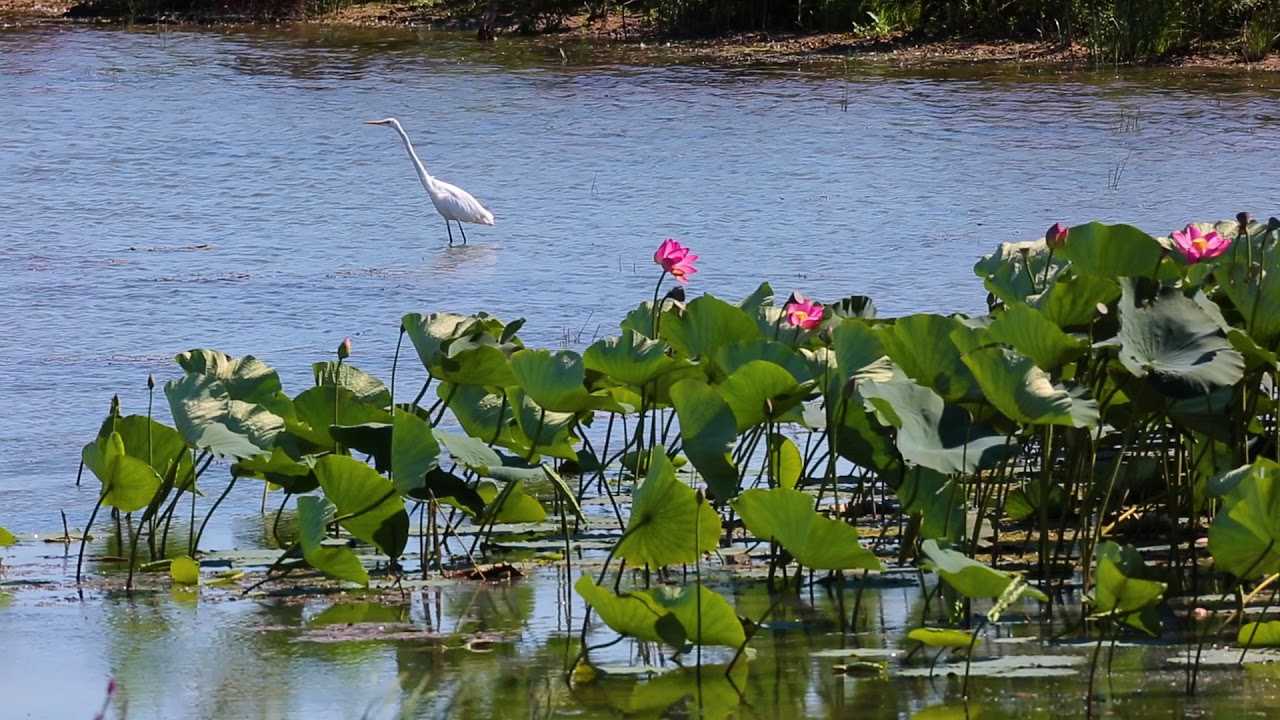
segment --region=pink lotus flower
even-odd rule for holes
[[[683,284],[687,284],[689,276],[697,272],[694,262],[699,258],[690,249],[673,239],[669,238],[664,240],[655,253],[654,258],[655,263],[662,267],[664,271],[670,274]]]
[[[793,301],[786,304],[784,308],[787,320],[792,326],[807,330],[811,330],[821,325],[825,312],[824,307],[820,304],[813,302],[802,296],[797,295]]]
[[[340,360],[344,360],[350,356],[352,351],[352,342],[350,337],[345,337],[338,347],[337,355]]]
[[[1069,231],[1068,228],[1061,223],[1056,223],[1046,231],[1045,240],[1048,247],[1055,250],[1060,249],[1065,246]]]
[[[1205,234],[1197,227],[1189,224],[1183,232],[1176,231],[1172,233],[1172,239],[1174,244],[1190,264],[1194,264],[1209,259],[1218,257],[1225,253],[1231,244],[1231,240],[1222,236],[1214,229]]]

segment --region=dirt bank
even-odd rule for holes
[[[588,42],[619,45],[633,52],[653,49],[668,58],[673,56],[726,64],[781,64],[840,61],[846,59],[905,67],[957,64],[1006,64],[1072,68],[1096,67],[1100,63],[1080,44],[1064,47],[1055,42],[1019,40],[964,40],[922,41],[902,35],[872,38],[853,33],[741,33],[708,38],[676,38],[663,36],[634,18],[619,18],[616,14],[606,22],[571,17],[558,30],[538,35],[546,43]],[[369,2],[352,5],[326,14],[289,20],[310,24],[392,28],[425,27],[475,32],[476,21],[451,16],[437,4],[417,2]],[[1146,65],[1206,70],[1280,71],[1280,53],[1273,53],[1262,61],[1246,62],[1235,49],[1225,44],[1195,48],[1190,52],[1153,61]],[[124,22],[121,18],[94,17],[70,0],[0,0],[0,23],[12,25],[57,21]],[[165,17],[166,22],[201,24],[243,24],[254,21],[238,16]],[[259,22],[279,24],[278,18]],[[78,16],[73,20],[67,17],[68,11]]]

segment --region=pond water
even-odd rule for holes
[[[310,381],[309,366],[351,335],[360,366],[386,378],[402,312],[448,310],[528,317],[526,343],[579,347],[615,331],[612,321],[652,292],[651,251],[664,236],[680,237],[704,258],[692,288],[738,298],[764,280],[821,298],[868,293],[885,313],[977,310],[983,293],[972,262],[1002,241],[1037,236],[1052,222],[1129,221],[1159,234],[1193,220],[1272,211],[1280,176],[1280,77],[1159,71],[1080,73],[992,67],[915,71],[863,66],[727,68],[683,65],[595,48],[513,40],[480,47],[466,34],[318,29],[177,32],[53,26],[0,29],[0,385],[8,402],[0,421],[0,523],[25,536],[61,533],[57,506],[82,526],[97,485],[74,486],[79,448],[91,438],[114,392],[129,413],[145,411],[147,373],[170,379],[174,353],[201,345],[264,358],[295,392]],[[508,586],[417,587],[377,622],[406,622],[432,634],[501,634],[492,653],[412,642],[318,643],[303,630],[335,600],[236,600],[212,590],[198,599],[68,592],[61,547],[24,543],[4,564],[54,582],[46,590],[0,595],[0,629],[9,670],[0,675],[6,717],[91,716],[109,675],[121,678],[132,717],[247,717],[460,716],[659,714],[689,700],[688,677],[664,674],[659,685],[620,679],[609,693],[577,697],[560,682],[569,633],[565,618],[583,612],[563,573],[550,568]],[[820,649],[893,642],[919,617],[920,588],[889,585],[866,592],[867,636],[842,633],[827,594],[786,606],[756,642],[748,683],[731,711],[745,717],[864,714],[894,718],[955,698],[954,681],[836,678]],[[1245,713],[1275,699],[1280,672],[1261,666],[1211,675],[1195,702],[1181,699],[1178,671],[1158,683],[1168,648],[1119,648],[1107,713]],[[431,170],[479,196],[497,215],[497,227],[469,230],[470,246],[452,248],[392,131],[360,121],[399,116]],[[984,716],[1082,714],[1083,677],[1078,673],[1040,681],[977,680]],[[204,539],[211,549],[258,548],[266,535],[253,492],[234,494]],[[725,587],[741,613],[758,618],[769,601],[757,583]],[[619,663],[641,664],[640,649],[625,643],[612,649]],[[1022,653],[1020,643],[980,645],[986,654]],[[1038,626],[1014,624],[999,631],[1037,636]]]

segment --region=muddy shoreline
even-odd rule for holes
[[[753,32],[694,38],[666,36],[632,18],[628,23],[591,21],[572,17],[561,30],[526,36],[552,46],[570,43],[587,43],[613,46],[630,53],[651,51],[664,57],[733,65],[823,63],[854,61],[900,67],[927,67],[968,64],[1026,66],[1065,70],[1118,67],[1095,59],[1082,44],[1064,46],[1055,42],[1016,39],[990,40],[959,39],[921,40],[900,35],[876,38],[852,33],[777,33]],[[350,6],[330,13],[305,18],[277,19],[235,15],[174,16],[134,18],[136,24],[164,23],[171,26],[277,26],[293,24],[377,28],[416,28],[475,32],[476,21],[453,17],[438,8],[402,2],[376,2]],[[1259,61],[1247,62],[1227,43],[1194,48],[1189,52],[1138,63],[1122,63],[1118,66],[1179,68],[1195,71],[1280,72],[1280,52]],[[0,27],[51,23],[128,24],[127,18],[87,14],[69,0],[0,0]],[[500,36],[512,37],[515,33],[499,31]]]

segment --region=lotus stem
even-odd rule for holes
[[[698,690],[698,699],[700,715],[703,706],[702,689],[702,656],[701,649],[703,641],[702,634],[702,612],[701,593],[702,587],[700,571],[701,552],[699,547],[701,510],[705,499],[702,491],[700,488],[696,494],[695,532],[694,539],[695,561],[695,584],[696,588],[695,603],[697,642],[695,646],[695,677]]]
[[[968,684],[973,651],[979,635],[986,625],[987,621],[984,617],[973,631],[966,653],[965,674],[963,679],[961,696],[964,700],[968,701]]]
[[[395,401],[396,375],[398,364],[398,360],[402,344],[403,338],[406,332],[403,322],[401,322],[396,346],[393,357],[393,363],[391,369],[389,393],[390,399],[390,406],[389,410],[393,420],[396,408]]]
[[[238,479],[238,475],[232,474],[230,481],[206,514],[201,524],[191,548],[191,555],[193,558],[198,550],[199,544],[206,526],[214,513],[233,488]]]
[[[140,521],[139,526],[135,529],[132,523],[131,514],[127,517],[130,534],[130,549],[128,559],[129,564],[128,575],[126,583],[126,594],[132,596],[133,580],[136,563],[137,546],[142,530],[143,523]]]
[[[92,511],[88,521],[82,533],[76,568],[76,581],[77,585],[80,583],[82,574],[82,565],[86,543],[90,536],[90,531],[100,509],[107,494],[104,487],[104,492],[101,493]]]
[[[654,289],[652,307],[651,309],[653,314],[652,327],[652,338],[656,339],[658,337],[662,307],[659,303],[659,295],[662,284],[668,273],[664,268]]]

